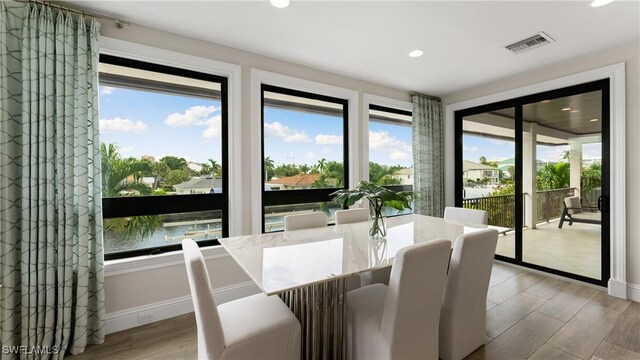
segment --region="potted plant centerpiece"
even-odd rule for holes
[[[384,220],[384,208],[390,207],[400,211],[406,209],[411,209],[410,202],[414,195],[412,191],[405,191],[397,192],[375,184],[366,181],[362,181],[353,189],[347,189],[339,190],[331,194],[334,202],[340,204],[343,208],[347,208],[365,199],[368,200],[371,220],[371,225],[369,231],[370,237],[375,238],[385,237],[387,233],[386,226]]]

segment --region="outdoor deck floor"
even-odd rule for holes
[[[600,279],[601,273],[601,248],[600,244],[601,226],[592,224],[575,223],[570,227],[566,221],[562,229],[558,229],[558,220],[547,223],[539,224],[536,229],[523,229],[523,261],[592,278]],[[515,251],[515,231],[504,235],[500,235],[496,253],[503,256],[514,257]]]

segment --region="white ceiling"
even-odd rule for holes
[[[74,6],[109,14],[134,23],[257,53],[284,60],[401,89],[418,91],[435,95],[444,95],[475,85],[612,47],[640,40],[640,1],[619,1],[600,8],[592,8],[589,1],[504,1],[500,2],[468,1],[442,2],[426,1],[328,2],[294,0],[286,9],[276,9],[266,1],[203,1],[199,2],[167,1],[67,1]],[[517,55],[510,54],[503,46],[535,34],[541,30],[555,39],[554,43]],[[410,59],[407,54],[416,47],[425,50],[425,56]]]

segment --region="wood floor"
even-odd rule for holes
[[[523,261],[596,279],[601,278],[601,226],[593,224],[575,223],[570,227],[566,221],[562,229],[558,229],[558,219],[547,223],[538,224],[536,229],[523,229]],[[495,253],[509,257],[515,257],[515,232],[510,232],[506,236],[500,235]]]
[[[486,344],[468,357],[468,359],[494,359],[498,360],[537,359],[617,359],[640,360],[640,303],[610,297],[600,289],[543,276],[500,264],[494,264],[487,304],[487,329]],[[85,353],[75,356],[67,356],[66,359],[77,360],[189,359],[196,359],[196,333],[194,316],[190,314],[114,334],[108,335],[105,344],[88,347]]]

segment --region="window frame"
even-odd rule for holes
[[[260,164],[261,184],[261,213],[260,223],[261,233],[265,233],[265,207],[270,206],[327,202],[332,202],[330,194],[338,190],[348,188],[350,171],[349,166],[349,99],[342,98],[293,89],[285,87],[261,83],[260,86],[260,145],[261,157]],[[266,176],[266,172],[264,164],[265,154],[265,139],[264,135],[265,113],[265,92],[272,92],[285,95],[300,97],[334,103],[342,105],[343,131],[343,162],[344,176],[343,187],[338,188],[314,189],[284,190],[266,191],[263,182]]]
[[[227,77],[197,71],[132,59],[126,57],[100,53],[99,62],[126,67],[213,82],[220,83],[221,121],[221,166],[225,169],[222,174],[222,193],[142,196],[102,198],[103,208],[102,218],[105,219],[133,216],[184,213],[207,211],[219,211],[223,214],[221,219],[222,229],[222,237],[229,237],[229,129],[229,89]],[[103,254],[106,261],[148,255],[152,255],[181,250],[181,243],[130,250]],[[215,239],[198,241],[198,245],[205,246],[219,245],[219,241]]]
[[[412,111],[395,108],[387,106],[378,105],[373,103],[368,103],[367,116],[368,124],[372,122],[376,122],[394,125],[412,127],[412,123],[407,121],[397,120],[392,119],[378,120],[371,120],[372,118],[370,112],[371,110],[378,111],[382,111],[402,115],[408,116],[412,116]],[[398,192],[401,191],[413,191],[413,185],[386,185],[382,187]],[[369,175],[369,162],[371,161],[368,155],[370,151],[370,145],[367,141],[367,159],[368,157],[367,166],[367,179]],[[408,215],[406,214],[401,214],[397,215],[391,215],[396,216]],[[367,126],[367,135],[368,137],[369,126]],[[414,166],[412,160],[412,168]]]

